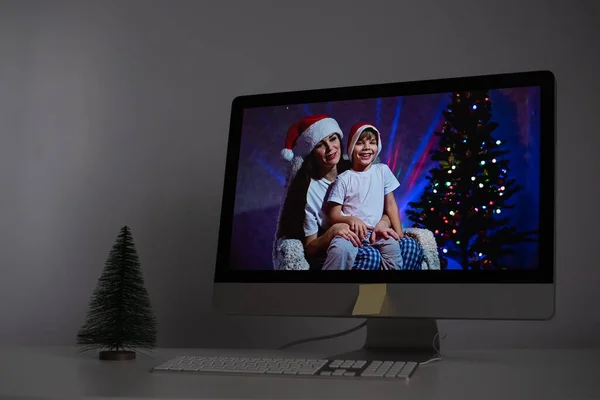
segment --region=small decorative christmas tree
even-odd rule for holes
[[[137,254],[129,227],[125,225],[121,230],[105,264],[105,267],[92,297],[86,321],[77,335],[77,343],[85,350],[100,349],[100,359],[111,360],[135,359],[135,349],[151,349],[155,347],[157,332],[157,324],[151,308],[151,304],[144,283]]]
[[[498,123],[492,121],[492,104],[486,91],[454,92],[448,110],[443,112],[445,119],[441,132],[434,133],[439,139],[439,148],[431,151],[431,159],[438,162],[438,166],[429,171],[429,182],[419,202],[410,202],[407,214],[416,227],[426,228],[434,232],[440,253],[441,265],[447,265],[447,256],[457,260],[464,269],[480,270],[507,269],[502,263],[502,256],[513,254],[512,244],[532,240],[533,232],[517,232],[516,227],[508,225],[510,221],[502,212],[513,207],[508,200],[521,189],[514,179],[509,179],[509,161],[503,158],[507,153],[503,142],[494,138],[491,133],[498,127]]]

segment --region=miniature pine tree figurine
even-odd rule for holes
[[[129,227],[125,225],[121,230],[105,264],[106,265],[91,299],[86,321],[77,335],[77,343],[85,350],[100,349],[100,359],[107,360],[126,360],[135,359],[135,349],[150,349],[155,348],[157,324],[151,308],[151,304],[144,283],[137,254]]]

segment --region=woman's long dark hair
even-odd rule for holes
[[[287,193],[281,211],[277,238],[282,238],[297,239],[303,242],[305,238],[304,229],[305,210],[307,197],[307,192],[312,179],[319,179],[323,177],[319,175],[320,167],[316,158],[313,150],[305,159],[302,165],[289,184]],[[350,168],[351,164],[349,160],[340,159],[337,168],[338,174]],[[341,141],[339,134],[337,138]]]

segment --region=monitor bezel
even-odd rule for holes
[[[218,283],[430,283],[473,283],[550,284],[555,282],[555,200],[556,82],[553,72],[546,70],[484,75],[342,87],[237,96],[232,102],[223,193],[214,281]],[[472,90],[512,88],[528,86],[540,86],[540,94],[540,183],[540,217],[539,238],[540,254],[539,269],[534,270],[476,271],[450,270],[396,271],[292,271],[270,270],[243,270],[230,268],[229,260],[243,117],[244,110],[248,108],[347,100],[404,96]]]

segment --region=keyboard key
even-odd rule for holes
[[[416,368],[417,367],[417,363],[413,362],[409,362],[404,366],[398,375],[399,378],[408,378]]]
[[[314,375],[316,371],[311,370],[309,371],[305,371],[299,370],[298,373],[298,375]]]
[[[283,374],[284,371],[281,369],[270,369],[265,372],[268,374]]]

